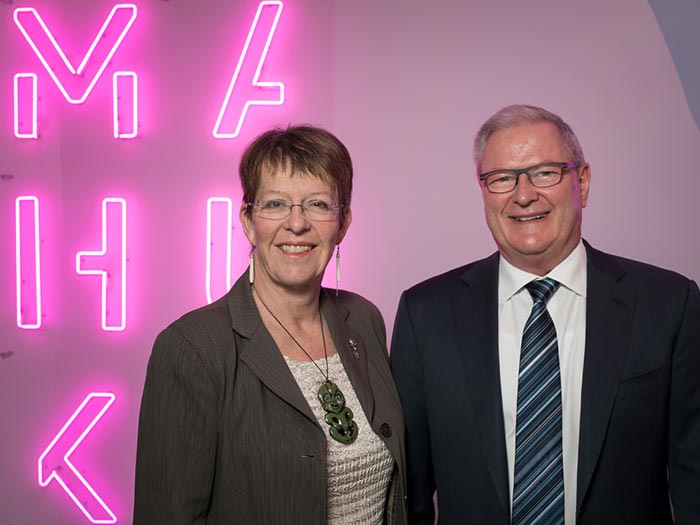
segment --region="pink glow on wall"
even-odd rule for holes
[[[75,68],[35,8],[17,8],[14,12],[14,22],[66,100],[72,104],[80,104],[84,103],[136,19],[137,9],[134,4],[118,4],[113,7],[82,60],[79,66]],[[15,105],[21,107],[32,102],[24,100],[24,91],[15,89]],[[20,136],[20,138],[37,138]],[[29,73],[20,73],[21,76]],[[63,68],[58,64],[62,62]]]
[[[57,482],[86,517],[93,523],[116,523],[117,519],[115,515],[87,480],[70,460],[70,456],[77,449],[115,401],[115,395],[111,393],[92,392],[87,396],[48,445],[39,458],[38,463],[38,483],[45,488],[53,479]]]
[[[17,138],[30,138],[35,139],[38,137],[37,114],[37,75],[33,73],[19,73],[14,76],[13,89],[13,113],[14,133]]]
[[[17,326],[24,329],[36,329],[41,327],[42,320],[41,297],[40,241],[39,218],[39,202],[36,196],[21,196],[16,199],[15,206],[15,225],[16,287],[16,304]]]
[[[113,116],[114,138],[133,138],[137,136],[138,132],[138,78],[135,72],[121,71],[113,74]]]
[[[127,218],[126,201],[121,198],[105,198],[102,202],[102,246],[100,251],[81,251],[76,254],[76,273],[83,275],[101,275],[101,315],[102,329],[106,331],[123,331],[126,326],[126,233]]]
[[[230,198],[220,197],[212,197],[207,200],[206,247],[206,297],[208,303],[224,295],[231,288],[231,258],[232,236],[232,202]]]
[[[284,103],[284,84],[280,82],[263,82],[258,80],[283,9],[283,3],[279,1],[262,1],[259,5],[235,70],[216,121],[212,135],[218,139],[238,137],[250,105],[280,105]]]

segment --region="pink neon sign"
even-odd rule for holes
[[[116,523],[117,519],[115,515],[87,480],[71,461],[70,457],[81,444],[114,402],[116,396],[111,393],[92,392],[86,397],[45,449],[38,460],[38,483],[45,488],[53,479],[57,482],[86,517],[93,523],[102,523],[109,524]]]
[[[232,199],[221,197],[212,197],[207,200],[206,247],[206,296],[208,303],[225,294],[231,288],[231,256],[232,234]]]
[[[135,72],[116,72],[113,76],[113,120],[114,138],[133,138],[137,136],[138,132],[138,78]]]
[[[14,135],[18,138],[32,138],[34,139],[38,137],[37,115],[37,76],[33,73],[21,73],[15,75],[13,85],[15,94],[13,104]]]
[[[24,329],[36,329],[41,327],[42,318],[41,303],[41,287],[39,213],[39,202],[36,196],[21,196],[16,199],[15,206],[15,229],[16,285],[16,304],[17,326]]]
[[[284,84],[280,82],[263,82],[259,80],[261,72],[283,8],[283,3],[279,1],[262,1],[259,5],[248,35],[216,121],[212,135],[217,138],[234,138],[238,136],[249,108],[253,105],[281,105],[284,101]]]
[[[70,61],[35,8],[17,8],[14,12],[14,22],[66,100],[72,104],[80,104],[84,103],[136,19],[137,9],[134,4],[119,4],[113,7],[82,60],[77,69]],[[14,100],[15,108],[33,106],[33,113],[29,121],[36,123],[36,101],[37,93],[35,76],[34,92],[29,95],[15,81]],[[37,138],[35,134],[17,133],[17,116],[15,122],[15,135],[21,138]],[[116,79],[115,79],[113,98],[118,98]],[[19,73],[20,79],[32,73]],[[136,96],[129,96],[132,101],[136,104]],[[32,96],[31,102],[26,100],[27,96]],[[114,122],[114,129],[118,129],[118,123]],[[64,67],[58,67],[61,62]],[[117,120],[116,113],[113,119]]]
[[[100,251],[81,251],[76,254],[76,273],[83,275],[101,275],[101,311],[102,329],[106,331],[123,331],[126,326],[126,202],[123,198],[105,198],[102,203],[102,246]]]

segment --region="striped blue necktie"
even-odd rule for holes
[[[516,441],[512,517],[512,525],[549,525],[564,523],[564,493],[562,451],[562,410],[558,347],[555,326],[546,308],[546,303],[560,285],[557,281],[547,278],[530,282],[526,287],[532,297],[534,304],[524,329],[521,348],[517,400]]]

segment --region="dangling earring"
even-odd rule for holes
[[[340,258],[339,245],[337,245],[336,258],[336,297],[338,296],[339,290],[339,284],[341,279],[341,275]]]
[[[254,250],[254,246],[251,250],[250,254],[249,271],[249,283],[252,285],[254,282],[254,255],[253,257]]]

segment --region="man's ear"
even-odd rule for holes
[[[591,174],[590,166],[588,163],[584,163],[584,165],[580,169],[578,177],[578,181],[580,190],[582,207],[584,208],[586,207],[589,193]]]

